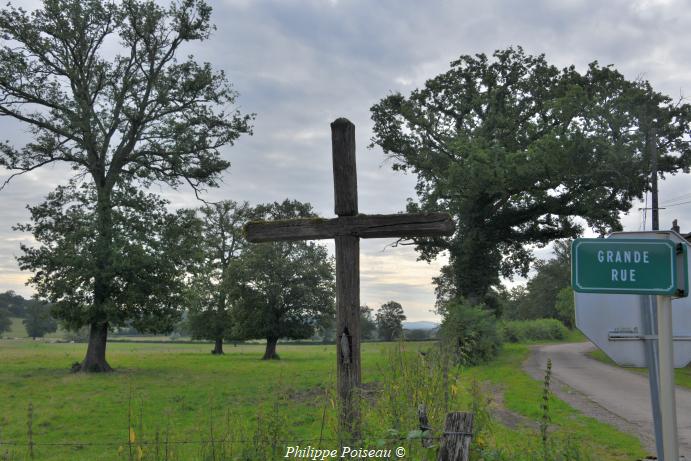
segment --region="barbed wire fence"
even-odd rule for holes
[[[131,455],[138,448],[159,448],[167,453],[169,447],[182,446],[196,446],[210,448],[239,445],[257,445],[258,437],[231,437],[227,436],[192,439],[170,439],[168,433],[162,440],[160,431],[156,431],[155,439],[136,438],[131,427],[129,435],[120,439],[97,441],[69,441],[53,442],[36,440],[36,436],[33,430],[33,406],[30,402],[28,410],[27,435],[26,440],[13,439],[5,440],[0,437],[0,461],[15,459],[17,449],[21,449],[30,460],[41,459],[37,454],[41,449],[60,448],[82,449],[87,447],[114,448],[121,454],[128,450],[130,459],[142,460],[142,455]],[[444,449],[444,441],[447,446],[464,445],[468,446],[472,437],[472,414],[462,413],[448,413],[445,431],[435,431],[429,425],[424,404],[417,409],[420,416],[420,427],[405,434],[391,433],[385,434],[377,433],[361,434],[358,440],[351,442],[363,448],[380,449],[391,448],[391,444],[405,444],[409,447],[419,443],[421,448],[430,449]],[[309,438],[290,438],[271,440],[273,446],[280,446],[285,454],[287,447],[313,448],[318,449],[327,444],[337,444],[336,449],[342,448],[344,438],[316,436]],[[467,417],[471,418],[460,426],[449,421]],[[11,453],[9,449],[16,450]]]

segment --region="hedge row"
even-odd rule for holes
[[[539,319],[535,320],[529,320],[507,321],[501,322],[500,327],[501,336],[504,341],[516,343],[519,342],[537,340],[557,340],[564,339],[568,334],[568,330],[561,321],[554,319]]]

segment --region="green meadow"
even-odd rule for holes
[[[225,356],[211,356],[209,344],[115,343],[108,344],[109,362],[117,371],[101,375],[70,374],[69,365],[81,359],[86,345],[22,340],[0,340],[0,459],[81,460],[156,459],[185,460],[208,459],[282,459],[287,445],[315,446],[330,448],[337,446],[335,433],[336,411],[334,395],[335,346],[329,345],[279,345],[280,361],[260,361],[263,345],[227,346]],[[544,386],[521,371],[520,365],[530,351],[525,344],[506,345],[498,359],[488,365],[466,368],[453,368],[449,380],[449,410],[479,412],[475,446],[505,453],[508,459],[520,459],[510,453],[528,453],[540,444],[541,397]],[[365,343],[362,350],[363,378],[364,446],[404,446],[408,449],[406,459],[434,459],[434,449],[422,449],[414,433],[416,404],[432,386],[428,376],[437,376],[437,370],[424,368],[424,352],[435,348],[435,343]],[[596,460],[634,460],[645,455],[636,439],[581,414],[552,396],[550,401],[550,437],[580,446]],[[443,413],[431,414],[431,423],[436,430],[442,423]]]

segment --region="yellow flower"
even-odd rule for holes
[[[130,443],[134,443],[136,440],[136,435],[134,430],[130,426],[129,435],[129,441]]]

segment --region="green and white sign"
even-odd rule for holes
[[[679,288],[686,288],[678,285],[677,266],[677,246],[674,242],[664,239],[583,239],[574,240],[571,248],[572,264],[572,285],[575,291],[589,293],[676,295]]]

